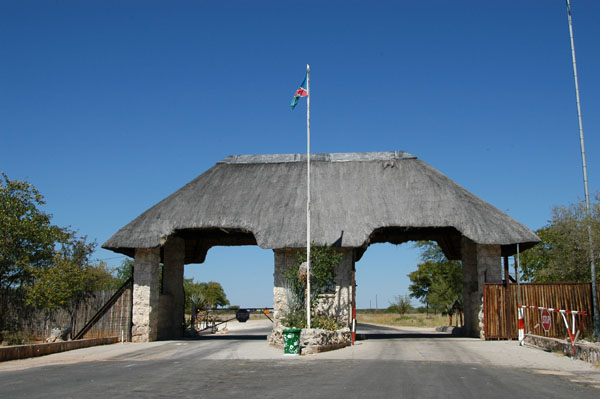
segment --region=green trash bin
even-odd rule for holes
[[[300,355],[300,338],[301,328],[292,328],[283,330],[284,348],[284,355]]]

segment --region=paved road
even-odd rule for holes
[[[0,363],[0,397],[13,398],[25,397],[64,398],[108,397],[115,398],[155,397],[280,398],[417,398],[422,397],[507,398],[600,398],[600,371],[585,363],[531,348],[518,348],[514,342],[484,342],[472,339],[451,337],[429,331],[410,329],[391,329],[363,326],[364,334],[375,334],[351,348],[303,357],[284,357],[280,349],[267,346],[264,339],[266,325],[249,324],[246,336],[239,326],[231,325],[229,334],[196,340],[172,341],[143,344],[120,344],[68,352],[35,359]],[[385,332],[393,334],[391,339],[372,338]]]

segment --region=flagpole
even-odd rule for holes
[[[310,212],[310,202],[311,197],[310,188],[310,68],[308,63],[306,76],[307,82],[307,299],[307,328],[311,328],[311,303],[310,272],[310,261],[311,257],[310,252],[311,237]]]
[[[584,185],[587,222],[587,227],[589,247],[590,268],[591,276],[592,306],[594,333],[596,337],[600,336],[600,318],[598,306],[598,299],[596,291],[596,284],[594,254],[594,246],[591,225],[591,219],[592,215],[589,194],[586,159],[584,141],[580,100],[574,41],[573,34],[572,20],[570,4],[570,0],[566,0],[567,11],[569,27],[572,61],[573,72],[576,96],[576,100],[579,128],[579,133]]]

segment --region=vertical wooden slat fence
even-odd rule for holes
[[[527,305],[560,309],[586,311],[588,315],[582,329],[582,336],[590,336],[593,329],[591,287],[591,283],[526,283],[521,285],[521,305]],[[484,288],[484,330],[486,339],[517,339],[518,335],[517,290],[517,284],[509,284],[508,288],[502,283],[485,283]],[[552,313],[552,325],[548,333],[544,332],[541,323],[541,314],[540,310],[524,309],[525,333],[564,339],[568,334],[561,315],[557,313]],[[577,316],[577,323],[581,321],[581,316]],[[571,324],[571,318],[569,314],[567,319]],[[600,291],[600,284],[598,284],[598,291]]]
[[[100,338],[117,336],[127,341],[131,341],[131,308],[132,304],[131,297],[131,288],[128,288],[123,292],[119,298],[111,307],[109,311],[96,322],[90,330],[86,332],[83,338]],[[94,314],[87,318],[90,319]]]
[[[44,313],[40,310],[25,306],[21,297],[16,293],[10,293],[2,295],[0,301],[5,311],[17,315],[20,330],[33,341],[38,341],[48,337],[53,327],[69,327],[71,323],[71,317],[66,311],[61,309],[52,314],[44,327]],[[130,340],[131,328],[132,295],[131,288],[127,288],[107,313],[85,334],[83,338],[101,338],[117,336],[121,338],[122,331],[124,340]],[[106,290],[104,291],[97,291],[79,305],[74,319],[73,334],[81,330],[118,290]]]

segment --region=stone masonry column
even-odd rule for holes
[[[170,237],[165,244],[164,249],[164,255],[162,288],[162,292],[160,296],[160,316],[158,328],[158,339],[178,339],[183,337],[184,324],[184,289],[183,285],[185,252],[185,242],[182,238],[176,237]]]
[[[132,342],[145,342],[157,340],[158,315],[159,311],[158,305],[159,297],[159,276],[160,248],[146,249],[137,248],[135,252],[133,283],[133,291]]]
[[[462,242],[463,303],[464,313],[465,332],[467,336],[484,338],[483,319],[483,284],[489,282],[497,282],[501,281],[501,249],[500,245],[479,245],[464,236]]]
[[[343,257],[336,269],[335,284],[336,284],[335,293],[329,294],[323,294],[320,299],[316,311],[334,317],[342,328],[345,327],[351,328],[352,318],[352,273],[354,265],[354,252],[353,248],[337,248],[336,250],[342,253]]]
[[[297,249],[288,249],[274,249],[274,274],[273,305],[274,309],[273,318],[273,332],[282,331],[283,329],[281,321],[287,308],[287,290],[283,273],[288,269],[296,265]]]
[[[342,259],[336,270],[336,279],[335,277],[336,288],[335,293],[325,294],[321,296],[317,308],[317,312],[326,313],[336,318],[342,327],[351,327],[352,305],[352,272],[354,264],[354,248],[337,248],[336,250],[343,253]],[[284,275],[285,270],[296,265],[298,249],[288,249],[274,249],[274,318],[273,333],[280,332],[283,328],[281,321],[287,308],[287,299],[288,295]]]

